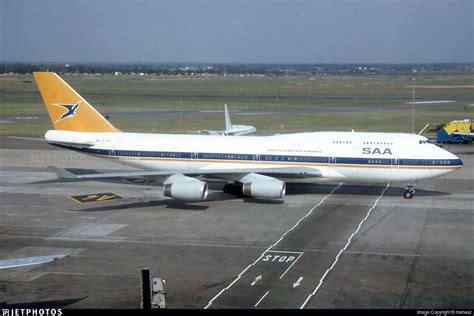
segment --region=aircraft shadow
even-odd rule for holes
[[[159,200],[149,201],[139,202],[141,201],[129,203],[109,205],[96,207],[84,207],[80,209],[69,209],[69,211],[92,212],[96,212],[118,210],[122,210],[132,208],[142,208],[164,206],[170,209],[201,211],[205,210],[210,207],[206,205],[199,205],[189,204],[182,201],[171,199],[167,199],[165,200]]]
[[[289,195],[316,194],[328,194],[337,186],[333,184],[287,184],[286,194]],[[344,184],[340,189],[334,192],[334,195],[356,195],[375,196],[379,196],[385,187],[385,185],[354,185]],[[450,193],[438,191],[419,189],[415,187],[416,191],[415,199],[418,196],[443,196],[450,195]],[[402,197],[405,190],[404,187],[391,187],[383,194],[386,196],[398,196]]]
[[[157,182],[153,181],[139,183],[141,182],[134,182],[130,180],[124,179],[93,179],[95,180],[89,179],[65,179],[55,178],[57,179],[44,180],[40,181],[30,182],[30,184],[47,184],[70,183],[86,182],[95,181],[99,181],[103,183],[122,184],[130,184],[138,186],[160,186]]]
[[[158,184],[155,180],[139,177],[133,177],[129,178],[122,178],[100,179],[71,179],[57,178],[46,180],[29,182],[32,184],[53,184],[60,183],[83,182],[98,181],[106,183],[123,184],[129,184],[147,186],[155,186]],[[76,175],[91,174],[102,174],[105,172],[100,172],[96,170],[90,169],[69,168],[65,168],[65,170],[72,173]],[[137,178],[145,179],[148,181],[132,181]],[[110,170],[106,172],[120,172],[120,170]],[[52,175],[54,173],[51,171]]]
[[[284,199],[259,199],[243,197],[237,197],[234,195],[221,192],[210,192],[206,201],[186,202],[173,199],[168,199],[148,201],[143,201],[94,207],[83,207],[74,210],[70,209],[70,211],[91,212],[96,212],[118,210],[122,210],[132,208],[143,208],[164,206],[169,209],[187,210],[194,211],[203,211],[208,209],[210,205],[201,205],[195,203],[204,203],[220,201],[236,200],[242,200],[243,203],[262,204],[284,204]],[[334,189],[335,185],[312,185],[288,184],[286,194],[291,195],[316,194],[327,195]],[[379,196],[386,186],[369,186],[345,185],[332,194],[337,195],[352,195],[375,196]],[[450,195],[450,193],[430,190],[417,190],[416,196],[441,196]],[[385,192],[385,196],[403,197],[404,188],[398,187],[393,187]]]
[[[286,195],[313,194],[329,194],[334,188],[336,184],[297,184],[287,183]],[[379,191],[384,189],[386,185],[356,185],[344,184],[341,189],[337,190],[334,194],[339,195],[345,194],[364,195],[380,195]],[[161,188],[161,185],[154,181],[140,183],[124,179],[102,179],[101,182],[120,184],[126,183],[135,185]],[[449,195],[452,193],[431,190],[419,189],[415,188],[416,192],[416,196],[444,196]],[[85,181],[92,181],[85,179],[51,179],[32,183],[38,184],[59,183]],[[209,197],[207,200],[213,201],[220,200],[227,200],[237,198],[231,194],[217,195],[216,192],[209,192]],[[404,187],[399,187],[391,186],[384,196],[402,196],[405,190]],[[275,200],[269,200],[248,198],[244,198],[244,202],[263,203],[275,203]],[[208,182],[209,190],[222,190],[224,184],[218,183]]]
[[[27,302],[7,304],[6,302],[0,302],[0,308],[5,309],[13,309],[36,308],[58,308],[70,305],[84,300],[87,296],[80,298],[67,299],[59,300],[43,301],[39,301]]]
[[[142,201],[136,201],[129,203],[122,203],[114,201],[121,204],[106,205],[87,207],[86,203],[81,205],[80,209],[68,209],[69,211],[92,212],[97,212],[128,209],[133,208],[141,208],[166,206],[166,208],[173,209],[197,211],[203,211],[209,208],[209,205],[203,205],[197,203],[203,203],[234,200],[240,200],[245,203],[268,204],[283,204],[285,200],[261,199],[257,199],[249,197],[236,197],[235,195],[222,192],[217,192],[209,192],[208,197],[205,201],[193,201],[189,202],[166,198],[162,200]],[[220,185],[212,189],[219,190],[223,188]]]
[[[205,201],[186,202],[172,199],[159,200],[142,202],[136,202],[117,205],[118,204],[88,208],[84,207],[79,211],[94,212],[114,210],[160,206],[165,206],[170,209],[191,210],[200,211],[208,209],[209,205],[196,205],[196,203],[201,203],[230,200],[238,199],[245,203],[266,204],[283,204],[285,199],[257,199],[249,197],[236,197],[235,195],[222,192],[223,183],[210,181],[208,184],[210,191],[208,197]],[[286,195],[322,194],[327,195],[333,190],[336,184],[295,184],[287,183]],[[338,195],[352,195],[379,196],[385,185],[367,185],[345,184],[333,194]],[[143,182],[135,182],[131,179],[102,179],[101,182],[120,184],[126,183],[141,186],[152,186],[160,190],[162,186],[157,182],[152,180]],[[450,195],[450,193],[438,191],[420,189],[416,189],[416,196],[443,196]],[[385,196],[402,196],[405,190],[404,187],[398,187],[392,186],[385,192]],[[91,181],[82,179],[52,179],[43,181],[33,182],[38,184],[71,182],[84,181]],[[67,168],[67,170],[75,174],[86,174],[101,173],[95,170]]]

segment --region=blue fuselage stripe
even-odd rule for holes
[[[344,157],[310,156],[282,155],[269,155],[265,154],[261,155],[250,154],[222,153],[203,153],[156,151],[117,150],[89,148],[81,148],[80,151],[91,154],[114,157],[162,158],[183,159],[195,159],[196,161],[203,160],[216,160],[216,162],[224,160],[239,162],[240,161],[279,162],[323,164],[355,165],[404,166],[462,166],[462,161],[459,159],[423,159],[391,158],[366,158]]]

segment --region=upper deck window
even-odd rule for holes
[[[366,145],[393,145],[393,142],[376,142],[364,141],[363,144]]]

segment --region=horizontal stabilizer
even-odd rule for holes
[[[79,177],[70,172],[69,172],[64,169],[53,166],[46,166],[49,168],[61,179],[78,179]]]

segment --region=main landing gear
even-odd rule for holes
[[[409,183],[405,189],[404,196],[405,199],[410,199],[414,196],[416,192],[414,188],[414,187],[416,184],[416,182],[412,182],[414,183]]]
[[[234,194],[237,197],[244,197],[244,195],[242,189],[242,183],[237,182],[235,183],[227,183],[224,187],[223,189],[224,193]]]

